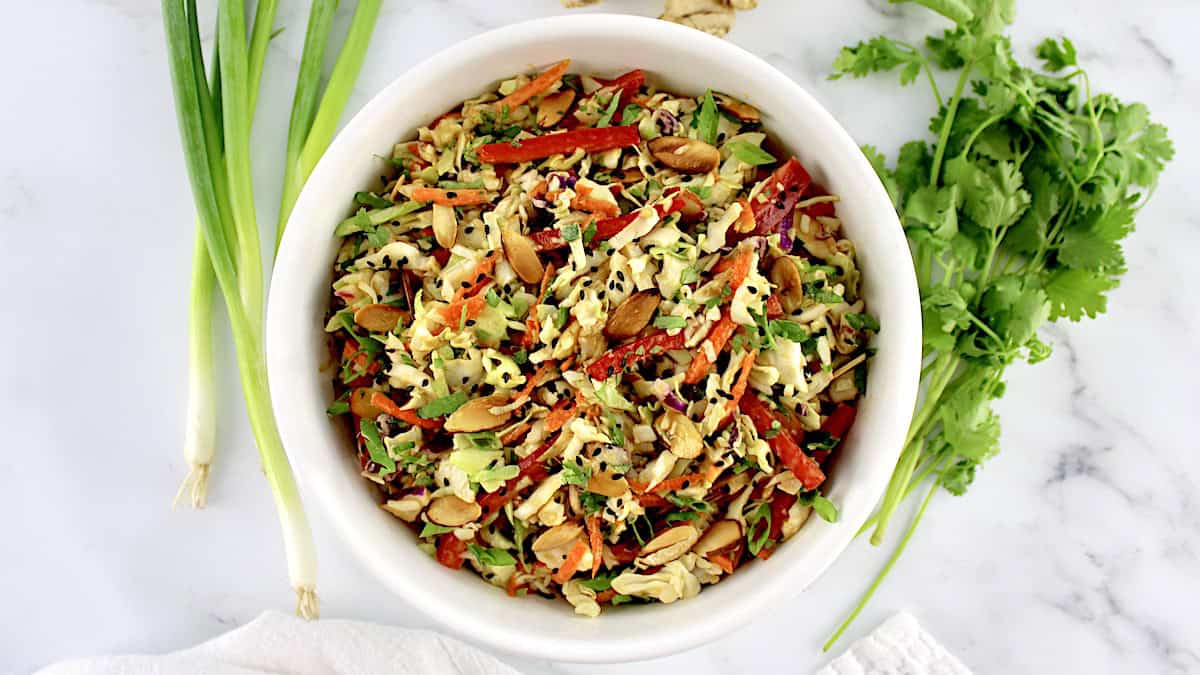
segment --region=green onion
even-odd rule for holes
[[[325,49],[337,4],[336,0],[315,0],[310,14],[289,127],[281,205],[277,227],[276,248],[279,244],[292,209],[307,178],[331,141],[362,64],[381,5],[381,0],[359,0],[340,53],[318,105],[317,100]]]
[[[162,0],[162,6],[175,103],[183,149],[197,213],[197,232],[189,309],[191,383],[185,453],[192,469],[179,494],[190,486],[193,505],[204,506],[215,429],[211,337],[214,280],[221,291],[228,312],[246,408],[282,526],[291,582],[297,594],[297,613],[307,618],[319,614],[315,585],[315,560],[312,539],[291,469],[276,428],[270,400],[262,349],[263,273],[251,173],[250,132],[277,0],[259,0],[251,33],[247,36],[244,0],[223,0],[219,3],[211,88],[205,72],[205,60],[201,49],[195,0]],[[300,178],[290,181],[297,191],[328,143],[361,61],[379,6],[378,0],[362,0],[313,127],[320,132],[302,146]],[[306,81],[319,82],[324,43],[315,56],[306,53],[304,58],[317,65]],[[315,2],[314,13],[327,9],[331,21],[334,2]]]

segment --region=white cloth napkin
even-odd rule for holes
[[[960,661],[946,650],[937,640],[920,626],[915,617],[905,611],[890,618],[868,635],[855,642],[847,651],[818,671],[817,675],[971,675],[971,671]]]
[[[259,675],[266,673],[294,675],[378,675],[382,674],[517,675],[516,671],[495,658],[452,638],[428,631],[398,628],[346,620],[325,620],[310,622],[277,612],[266,612],[248,624],[190,649],[159,656],[114,656],[64,662],[42,669],[37,675]]]

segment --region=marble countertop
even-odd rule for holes
[[[6,295],[0,369],[0,672],[27,672],[56,659],[97,653],[166,651],[199,642],[270,609],[290,607],[277,525],[244,417],[232,365],[221,371],[221,447],[209,509],[200,513],[168,508],[185,466],[179,451],[185,391],[185,316],[193,215],[178,142],[157,2],[63,0],[10,7],[0,25],[0,69],[8,96],[0,111],[0,283]],[[1048,329],[1055,356],[1039,366],[1014,368],[1002,404],[1004,453],[989,463],[966,498],[938,495],[910,549],[847,637],[859,637],[898,609],[907,608],[968,665],[987,673],[1200,672],[1200,623],[1193,603],[1200,595],[1200,447],[1193,424],[1200,406],[1200,289],[1194,277],[1200,253],[1200,163],[1195,110],[1200,104],[1200,56],[1191,51],[1200,4],[1171,0],[1022,2],[1013,35],[1020,50],[1067,27],[1096,86],[1145,103],[1170,128],[1179,153],[1126,247],[1130,270],[1102,319]],[[824,78],[838,46],[881,32],[917,40],[937,25],[925,11],[872,0],[805,2],[763,0],[761,9],[741,15],[729,39],[764,57],[814,93],[858,139],[890,151],[924,124],[931,111],[924,91],[898,89],[890,79],[830,83]],[[606,669],[506,658],[529,673],[810,672],[827,660],[818,647],[884,561],[885,552],[858,540],[818,582],[777,614],[701,648],[669,658]],[[350,110],[428,52],[497,25],[564,11],[556,0],[395,2],[386,5]],[[277,23],[288,28],[270,48],[255,139],[262,220],[273,212],[306,3],[284,2]],[[429,627],[429,620],[380,589],[343,546],[320,511],[310,509],[322,563],[320,585],[325,615]],[[598,9],[652,14],[660,3],[608,0]],[[218,359],[233,364],[228,344],[220,342]]]

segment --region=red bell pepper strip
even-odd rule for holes
[[[800,163],[793,157],[788,160],[766,179],[764,187],[751,201],[751,207],[756,227],[753,233],[757,235],[765,235],[777,232],[785,218],[790,218],[795,205],[811,182],[811,177]]]
[[[774,319],[782,317],[785,313],[780,300],[777,295],[771,294],[766,301],[766,315],[768,319]]]
[[[541,459],[559,438],[559,433],[554,433],[547,439],[534,451],[519,461],[518,466],[519,471],[517,476],[507,481],[501,490],[483,495],[478,501],[487,514],[495,513],[516,495],[518,485],[525,477],[537,482],[547,477],[547,472]]]
[[[593,380],[602,380],[630,366],[667,350],[682,349],[685,343],[685,333],[681,330],[673,336],[662,330],[611,350],[596,359],[585,369]]]
[[[639,211],[633,212],[611,218],[607,218],[596,221],[596,232],[591,241],[595,242],[610,239],[629,225],[638,217]],[[566,247],[569,243],[562,238],[560,231],[556,229],[548,229],[532,233],[529,236],[539,251],[552,250]],[[683,209],[687,203],[686,199],[676,196],[669,201],[656,204],[654,208],[660,219]]]
[[[461,569],[464,563],[463,555],[466,551],[468,546],[467,542],[460,540],[452,533],[446,533],[439,536],[436,549],[436,559],[442,565],[451,569]]]
[[[856,407],[840,403],[821,425],[821,431],[840,442],[845,436],[852,425],[856,415]],[[833,449],[821,449],[813,452],[813,457],[820,463],[826,461]]]
[[[772,497],[770,504],[771,523],[770,530],[770,539],[778,541],[782,533],[782,529],[783,525],[786,520],[788,511],[796,501],[797,497],[777,489]]]
[[[831,201],[827,202],[820,202],[804,208],[802,212],[813,218],[822,217],[833,217],[835,214],[835,203]],[[803,195],[804,199],[809,199],[820,196],[825,196],[829,194],[827,190],[821,185],[817,183],[812,183],[809,189]]]
[[[487,164],[520,163],[573,152],[578,149],[593,153],[612,149],[637,145],[641,139],[636,125],[601,128],[588,128],[534,137],[517,141],[486,144],[478,148],[477,155],[481,162]]]
[[[606,87],[610,87],[621,90],[620,99],[620,103],[622,106],[626,104],[634,97],[645,82],[645,77],[644,73],[640,68],[635,70],[625,73],[610,81],[601,83]]]
[[[792,434],[782,427],[783,423],[780,419],[781,427],[773,437],[766,439],[772,450],[802,484],[806,490],[812,490],[819,486],[825,479],[823,471],[815,460],[804,453]],[[772,427],[777,418],[756,394],[742,397],[739,406],[740,410],[749,417],[760,435],[765,437]]]

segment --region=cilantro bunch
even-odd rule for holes
[[[910,244],[920,286],[924,329],[923,398],[915,414],[903,450],[879,508],[862,530],[874,528],[870,542],[879,544],[901,500],[928,480],[926,495],[894,554],[852,613],[824,646],[827,650],[862,609],[904,549],[938,486],[958,496],[966,492],[980,464],[999,451],[999,422],[991,403],[1003,394],[1005,369],[1016,361],[1043,361],[1051,351],[1037,333],[1048,320],[1093,318],[1106,310],[1106,297],[1127,269],[1120,245],[1174,150],[1164,127],[1151,122],[1146,106],[1094,91],[1069,39],[1046,39],[1035,50],[1044,67],[1039,70],[1018,63],[1004,30],[1013,20],[1015,0],[911,0],[953,21],[954,27],[926,38],[924,49],[882,36],[840,50],[831,79],[898,70],[902,86],[925,74],[938,108],[928,127],[933,137],[905,143],[891,169],[874,147],[863,147],[897,207]],[[948,100],[941,97],[933,70],[958,71],[957,85]]]

